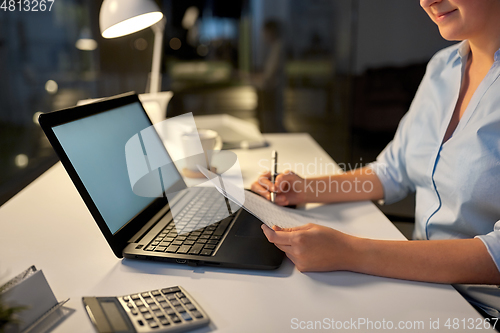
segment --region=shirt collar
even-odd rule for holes
[[[468,56],[468,55],[470,51],[470,46],[468,41],[466,40],[463,41],[459,43],[461,44],[458,47],[458,54],[460,58],[464,58],[464,57]],[[494,60],[495,62],[500,61],[500,49],[496,51],[494,55]]]
[[[458,55],[462,58],[467,57],[470,51],[470,46],[468,40],[463,40],[465,41],[460,42],[458,49]]]
[[[494,61],[496,62],[500,61],[500,49],[496,51],[494,55]]]

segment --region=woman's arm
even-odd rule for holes
[[[262,175],[257,181],[252,184],[252,190],[258,193],[269,200],[270,198],[270,191],[276,191],[277,194],[275,202],[280,205],[285,205],[307,203],[325,203],[354,201],[371,200],[378,200],[384,198],[384,193],[383,186],[378,177],[372,169],[368,167],[358,169],[341,174],[335,175],[304,179],[290,171],[286,171],[277,176],[275,184],[270,181],[270,173],[268,172]]]
[[[274,243],[279,248],[292,260],[300,271],[332,271],[343,270],[401,279],[442,283],[469,283],[500,284],[500,274],[481,239],[413,241],[391,241],[367,239],[351,236],[330,228],[312,224],[303,226],[291,229],[281,229],[277,227],[273,230],[264,225],[262,227],[269,241]]]

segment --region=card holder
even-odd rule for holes
[[[26,333],[42,333],[47,332],[59,322],[65,319],[70,313],[69,309],[64,309],[63,306],[69,299],[58,302],[41,270],[37,270],[35,266],[32,266],[27,269],[0,287],[0,296],[4,304],[9,307],[21,307],[25,308],[16,314],[18,320],[18,324],[10,324],[3,329],[7,333],[15,333],[19,332]]]

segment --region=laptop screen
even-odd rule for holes
[[[54,132],[72,164],[99,211],[110,231],[114,234],[155,200],[155,197],[162,196],[161,191],[154,196],[143,197],[134,193],[131,184],[128,173],[125,149],[126,143],[134,136],[151,125],[140,104],[137,102],[53,127]],[[168,178],[172,185],[181,179],[180,175],[175,168],[171,168]],[[154,154],[164,154],[163,159],[170,160],[166,149],[156,150]]]

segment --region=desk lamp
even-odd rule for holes
[[[115,38],[131,34],[149,27],[154,31],[154,45],[152,67],[150,82],[150,93],[154,94],[158,93],[160,84],[160,67],[162,51],[163,33],[165,22],[163,15],[156,3],[152,0],[104,0],[101,7],[99,20],[101,33],[104,38]]]

